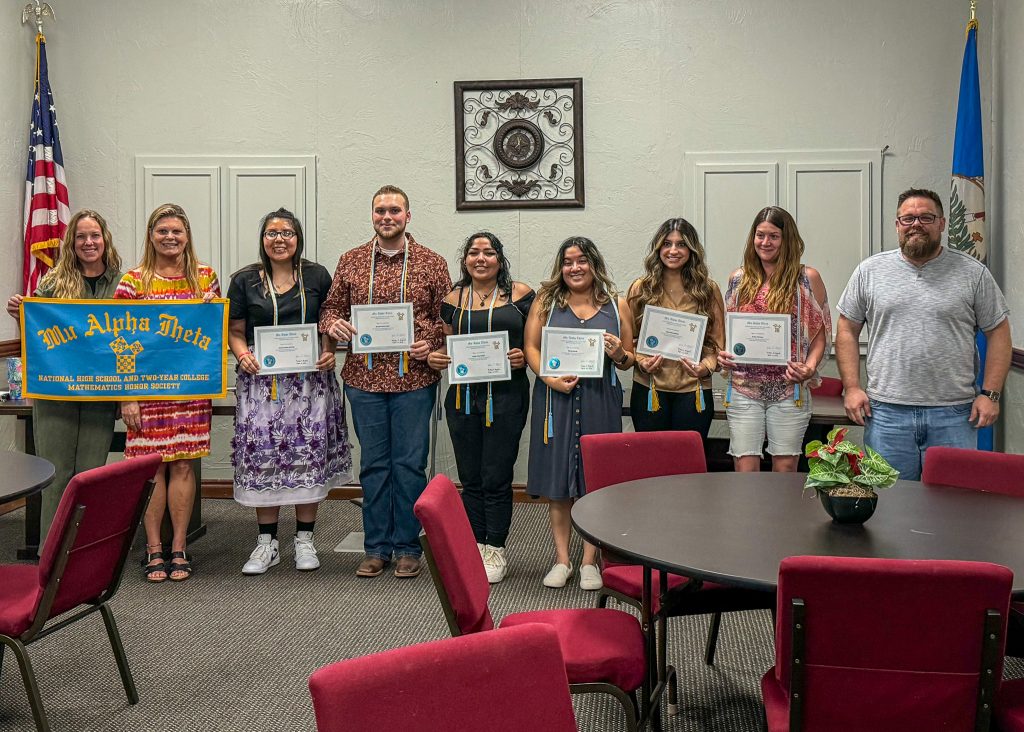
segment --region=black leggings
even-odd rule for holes
[[[701,412],[696,411],[696,392],[681,393],[658,391],[660,410],[652,413],[647,408],[649,387],[633,382],[630,401],[630,409],[635,431],[640,432],[676,430],[690,430],[699,432],[706,442],[714,414],[714,402],[711,388],[703,390],[705,409]]]
[[[446,409],[446,418],[453,444],[459,478],[463,488],[462,499],[477,542],[497,547],[504,547],[508,536],[512,513],[512,482],[514,466],[518,455],[520,440],[527,418],[527,411],[498,414],[489,428],[485,426],[484,414],[474,413],[467,415],[454,409]]]

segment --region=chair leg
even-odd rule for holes
[[[717,642],[721,621],[721,612],[716,612],[712,614],[705,650],[705,661],[706,665],[713,665],[715,656]]]
[[[50,727],[42,703],[33,668],[25,646],[17,639],[0,634],[0,643],[10,646],[17,659],[36,726],[38,732],[50,732]]]
[[[112,613],[107,603],[102,603],[99,607],[119,670],[122,681],[129,703],[133,705],[139,701],[139,697],[116,624]]]
[[[596,608],[606,608],[610,597],[609,595],[602,591],[599,591],[597,599]]]

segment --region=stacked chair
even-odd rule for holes
[[[153,479],[161,462],[160,455],[149,455],[115,463],[81,473],[73,477],[64,493],[43,547],[39,564],[0,564],[0,662],[5,647],[11,649],[17,659],[37,729],[46,732],[50,729],[29,655],[25,646],[97,611],[102,616],[129,703],[137,703],[138,695],[109,603],[118,589],[124,565],[153,487]],[[75,610],[75,613],[47,626],[52,618]],[[83,652],[75,643],[75,653]]]

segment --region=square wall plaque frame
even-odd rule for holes
[[[583,78],[552,79],[454,82],[455,135],[456,151],[456,210],[474,210],[544,208],[584,208]]]

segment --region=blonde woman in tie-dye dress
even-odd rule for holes
[[[121,402],[121,415],[127,428],[126,457],[157,452],[163,456],[164,464],[157,474],[155,489],[144,518],[147,546],[146,579],[151,582],[184,581],[192,575],[192,568],[186,551],[186,535],[196,491],[196,482],[191,460],[210,454],[211,400],[176,401]],[[213,299],[220,296],[220,288],[215,270],[198,262],[194,250],[189,222],[185,212],[175,204],[164,204],[156,209],[149,218],[142,263],[123,276],[114,294],[114,298],[157,300]],[[165,508],[169,509],[173,530],[170,566],[165,561],[160,531]]]

